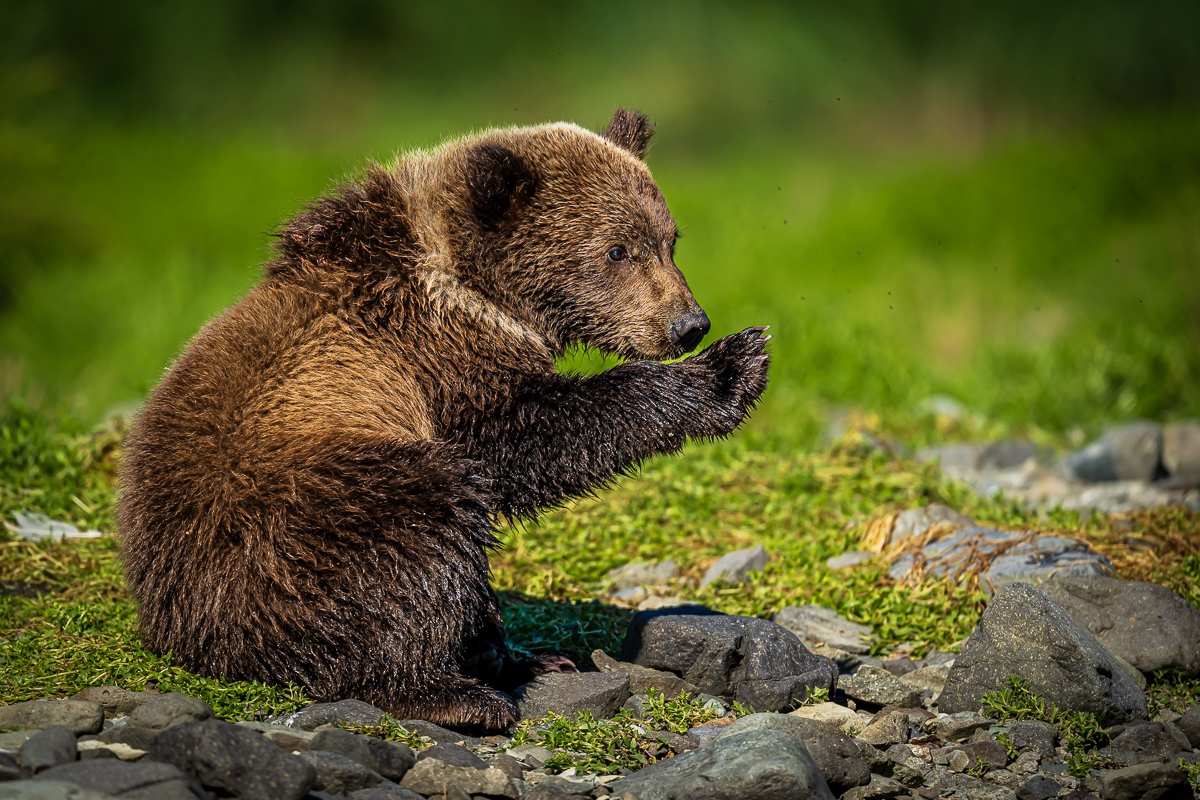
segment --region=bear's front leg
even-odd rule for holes
[[[539,510],[559,504],[568,497],[584,495],[626,473],[648,457],[680,451],[687,438],[723,438],[738,428],[766,388],[770,356],[765,352],[766,328],[751,328],[718,341],[696,356],[671,364],[650,361],[628,362],[601,374],[584,378],[554,374],[523,377],[501,405],[452,433],[452,439],[480,464],[493,486],[495,508],[510,517],[535,515]]]

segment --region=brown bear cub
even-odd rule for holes
[[[358,697],[401,717],[501,729],[518,718],[509,690],[542,671],[574,669],[565,658],[549,656],[516,663],[509,655],[487,559],[498,517],[526,518],[608,484],[652,455],[679,451],[687,439],[725,437],[738,427],[768,384],[763,328],[728,336],[692,358],[666,363],[696,348],[710,324],[673,261],[677,227],[643,159],[652,128],[646,117],[619,109],[602,136],[568,124],[490,131],[366,170],[283,226],[262,283],[198,333],[148,400],[126,444],[119,515],[127,583],[139,603],[141,639],[152,652],[171,653],[195,673],[231,680],[293,681],[319,700]],[[585,378],[555,372],[555,359],[573,344],[589,346],[630,359],[605,373]]]

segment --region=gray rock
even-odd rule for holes
[[[494,797],[516,798],[520,794],[515,784],[501,769],[491,768],[481,770],[470,767],[456,767],[432,758],[419,761],[404,777],[402,786],[422,795],[444,794],[449,795],[449,791],[457,789],[472,795],[488,795]]]
[[[901,783],[891,778],[872,773],[869,785],[854,788],[849,790],[842,796],[842,800],[873,800],[877,798],[891,798],[910,794],[910,790]]]
[[[75,761],[78,755],[76,737],[68,728],[56,725],[43,730],[24,742],[19,751],[21,764],[32,776],[55,766]]]
[[[1193,795],[1185,775],[1176,764],[1148,763],[1116,770],[1097,770],[1093,772],[1100,785],[1100,796],[1106,800],[1192,800]]]
[[[553,712],[572,717],[581,712],[590,712],[595,719],[608,719],[616,714],[630,695],[630,675],[624,672],[606,673],[553,673],[541,675],[512,692],[522,719],[532,719],[541,717]]]
[[[965,575],[969,573],[971,563],[986,558],[991,559],[987,569],[980,578],[980,586],[988,596],[1009,584],[1019,582],[1038,584],[1063,575],[1109,575],[1113,569],[1110,561],[1080,540],[1056,536],[1037,536],[1027,543],[1012,544],[1028,535],[1019,531],[1004,531],[987,527],[968,527],[949,533],[922,548],[924,565],[930,576],[941,577],[960,571]],[[894,562],[888,573],[896,580],[903,580],[914,566],[912,555],[905,555]]]
[[[1037,775],[1018,786],[1016,793],[1017,800],[1049,800],[1057,797],[1061,787],[1057,782],[1043,775]]]
[[[917,670],[917,664],[910,658],[904,657],[885,660],[880,666],[895,677],[900,678]]]
[[[1042,758],[1054,754],[1059,738],[1059,730],[1050,723],[1033,720],[1015,721],[1011,726],[1007,735],[1014,748],[1021,753],[1032,752]]]
[[[806,699],[813,687],[833,691],[836,686],[837,668],[829,659],[810,653],[793,633],[772,622],[754,618],[722,615],[694,607],[690,609],[638,613],[632,621],[622,645],[622,660],[678,674],[705,693],[731,697],[755,710],[776,711],[795,707]]]
[[[384,784],[375,787],[357,790],[349,795],[350,800],[425,800],[423,796],[404,787],[397,785]]]
[[[0,749],[8,749],[13,750],[18,749],[27,740],[40,732],[41,728],[28,728],[0,733]]]
[[[393,718],[386,712],[362,701],[350,699],[329,703],[319,703],[308,706],[290,714],[270,721],[274,723],[296,728],[300,730],[311,731],[322,725],[331,725],[339,727],[350,725],[374,726]]]
[[[988,729],[997,722],[993,719],[972,711],[964,711],[955,713],[949,713],[945,716],[938,717],[935,724],[935,731],[938,737],[945,741],[954,742],[962,742],[970,739],[976,731]]]
[[[65,727],[76,735],[94,734],[100,731],[104,722],[104,712],[100,705],[93,702],[78,700],[38,700],[18,703],[6,706],[0,706],[0,729],[18,730],[29,729],[41,730],[57,725]]]
[[[645,695],[650,688],[662,694],[668,699],[674,699],[682,693],[686,693],[693,697],[699,693],[699,688],[669,672],[652,669],[632,663],[617,661],[600,650],[595,650],[591,655],[593,662],[599,671],[607,673],[622,672],[628,673],[630,680],[630,692],[634,695]]]
[[[641,800],[667,800],[671,798],[687,798],[691,800],[732,800],[751,796],[759,800],[806,800],[810,798],[834,799],[829,787],[803,744],[791,734],[773,730],[752,730],[715,741],[708,745],[651,765],[609,786],[616,795],[632,794]]]
[[[510,753],[525,762],[530,768],[535,769],[539,768],[555,754],[552,751],[539,745],[529,744],[523,744],[509,750]]]
[[[961,528],[975,527],[976,523],[970,518],[944,505],[932,504],[926,506],[905,510],[898,515],[894,523],[888,545],[890,547],[910,538],[923,535],[934,527]]]
[[[352,792],[381,785],[385,781],[381,775],[359,762],[338,753],[321,750],[311,749],[300,754],[299,758],[312,767],[315,772],[313,790],[344,796]]]
[[[96,792],[68,782],[39,780],[35,781],[22,779],[11,782],[0,783],[0,800],[111,800],[112,795]]]
[[[616,591],[644,586],[656,586],[666,584],[677,576],[678,570],[673,560],[669,559],[661,562],[638,562],[625,565],[609,571],[606,576],[610,584],[610,591]]]
[[[708,745],[716,739],[725,729],[724,727],[715,725],[699,725],[689,729],[687,735],[696,747],[702,747]]]
[[[1161,722],[1148,722],[1148,723],[1129,726],[1112,738],[1109,744],[1100,749],[1099,753],[1125,766],[1151,762],[1173,761],[1176,756],[1187,749],[1187,742],[1181,743],[1171,734]]]
[[[910,747],[904,744],[894,744],[885,751],[887,776],[910,788],[922,785],[925,777],[930,768],[920,759],[915,757]]]
[[[398,782],[416,762],[416,756],[411,748],[404,744],[387,741],[374,737],[356,734],[338,729],[326,729],[316,733],[309,745],[311,750],[335,753],[350,759],[381,775],[385,779]],[[440,747],[458,747],[455,745],[435,745],[428,750]],[[318,768],[318,785],[321,781],[320,772]],[[469,754],[465,748],[457,748]]]
[[[266,738],[281,748],[289,752],[308,750],[316,733],[276,724],[251,721],[243,721],[236,723],[239,727],[245,727],[259,732]]]
[[[717,742],[750,730],[775,730],[791,735],[803,744],[834,793],[838,796],[851,787],[868,784],[870,779],[870,771],[866,761],[852,739],[831,724],[777,713],[760,713],[743,716],[714,737]]]
[[[1096,441],[1080,450],[1065,457],[1063,461],[1064,471],[1080,480],[1092,483],[1123,480],[1151,481],[1155,478],[1160,464],[1162,444],[1162,431],[1156,424],[1145,422],[1136,422],[1110,431]]]
[[[130,763],[118,760],[92,760],[64,764],[42,772],[34,780],[70,783],[104,795],[115,795],[133,800],[208,800],[208,796],[194,780],[173,765],[149,761],[137,763]]]
[[[214,714],[211,708],[201,700],[176,692],[159,695],[137,706],[129,715],[128,725],[154,731],[162,731],[178,724],[189,722],[199,722],[213,718]]]
[[[841,555],[827,559],[826,564],[827,568],[832,571],[849,568],[865,562],[873,558],[875,554],[864,551],[849,551]]]
[[[1177,722],[1179,728],[1187,738],[1194,749],[1200,749],[1200,705],[1196,705],[1187,710]]]
[[[816,605],[787,606],[772,617],[772,621],[795,633],[802,641],[824,644],[847,652],[859,654],[867,653],[876,637],[871,627],[853,622],[842,617],[834,610]]]
[[[1167,473],[1174,479],[1191,482],[1200,481],[1200,422],[1190,422],[1164,425],[1162,444],[1162,463]]]
[[[838,687],[846,696],[867,707],[879,708],[889,705],[903,707],[920,706],[922,692],[905,683],[884,668],[867,666],[861,666],[853,676],[840,678]]]
[[[97,703],[104,709],[106,717],[111,718],[116,716],[127,715],[144,703],[161,695],[157,692],[149,691],[131,692],[113,685],[95,687],[89,687],[73,695],[71,699],[80,700]]]
[[[512,779],[523,779],[524,775],[524,769],[521,762],[514,757],[506,753],[500,753],[495,758],[491,765],[502,771]]]
[[[743,549],[726,554],[710,567],[701,581],[700,587],[704,588],[718,581],[722,581],[730,583],[740,583],[748,580],[749,573],[762,570],[772,560],[762,545],[751,548]]]
[[[949,665],[931,664],[920,668],[912,672],[900,676],[899,680],[904,684],[913,688],[920,692],[929,691],[934,701],[939,697],[945,685],[950,669]]]
[[[312,788],[317,773],[312,765],[284,751],[254,731],[214,719],[201,722],[191,722],[175,725],[157,734],[147,757],[151,760],[174,765],[206,787],[233,793],[243,800],[299,800]]]
[[[939,700],[939,708],[946,713],[980,709],[985,692],[1002,690],[1011,675],[1026,679],[1030,690],[1065,710],[1089,711],[1113,723],[1147,718],[1146,698],[1133,681],[1094,637],[1075,623],[1046,593],[1020,582],[1003,588],[992,600],[948,675],[947,683]]]
[[[894,711],[874,719],[863,728],[858,735],[858,740],[877,748],[887,748],[896,744],[902,744],[908,742],[909,720],[906,714],[901,711]]]
[[[1006,470],[1021,466],[1031,459],[1038,459],[1040,452],[1038,446],[1028,441],[997,441],[987,445],[977,458],[976,469],[981,470]]]
[[[0,782],[23,780],[30,778],[29,772],[23,768],[14,755],[0,750]]]
[[[458,767],[468,767],[476,769],[487,769],[490,765],[468,749],[459,745],[447,743],[439,743],[421,751],[417,759],[435,758],[446,764]]]
[[[1095,636],[1107,650],[1125,659],[1142,672],[1167,671],[1189,677],[1200,676],[1200,611],[1168,588],[1152,584],[1104,577],[1077,578],[1060,577],[1044,585],[1043,590],[1065,609],[1072,619]]]
[[[454,744],[462,744],[472,747],[483,744],[481,739],[463,734],[437,725],[424,720],[413,720],[402,720],[398,723],[406,730],[436,742],[448,742]]]
[[[1001,742],[990,739],[985,739],[962,744],[953,745],[950,749],[956,750],[966,753],[971,760],[971,764],[982,762],[992,769],[1001,769],[1008,764],[1007,752],[1005,747]]]
[[[917,460],[924,463],[937,462],[944,473],[950,477],[962,480],[967,479],[977,471],[979,458],[987,447],[983,444],[973,443],[969,444],[956,444],[936,446],[919,450],[916,455]]]

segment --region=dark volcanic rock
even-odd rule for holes
[[[1029,689],[1063,709],[1092,712],[1111,723],[1147,718],[1146,699],[1131,677],[1096,639],[1072,620],[1066,612],[1045,593],[1027,584],[1018,583],[1002,588],[987,607],[974,634],[967,641],[950,672],[938,705],[941,711],[951,713],[981,708],[984,693],[1004,689],[1011,675],[1028,681]]]
[[[753,730],[732,736],[649,766],[610,786],[616,795],[632,794],[641,800],[668,800],[673,797],[691,800],[732,800],[751,797],[761,800],[806,800],[811,799],[834,800],[829,787],[803,744],[791,734],[770,730]]]
[[[96,792],[139,800],[208,800],[208,796],[194,780],[173,765],[153,762],[129,763],[118,760],[92,760],[64,764],[47,770],[38,775],[35,781],[60,781],[77,785]]]
[[[983,762],[991,769],[1001,769],[1008,764],[1006,748],[1001,742],[989,739],[965,744],[954,745],[951,749],[964,751],[971,760],[972,764]]]
[[[379,786],[355,791],[349,795],[350,800],[424,800],[423,796],[409,789],[396,785],[383,784]]]
[[[594,650],[591,656],[594,664],[600,672],[608,673],[625,671],[630,675],[630,693],[634,695],[645,695],[652,688],[661,693],[668,699],[673,699],[685,691],[693,697],[700,692],[698,688],[670,672],[652,669],[635,664],[615,660],[600,650]]]
[[[281,749],[257,732],[213,719],[176,725],[156,735],[148,756],[150,760],[172,764],[193,777],[202,785],[234,794],[243,800],[300,800],[313,785],[316,775],[313,766]]]
[[[1061,787],[1057,782],[1043,775],[1036,775],[1021,785],[1016,791],[1017,800],[1050,800],[1058,795]]]
[[[885,668],[866,666],[862,666],[853,676],[840,678],[838,687],[844,694],[870,710],[885,706],[910,707],[919,706],[923,692],[902,681]]]
[[[315,774],[313,789],[343,796],[358,790],[375,787],[384,783],[384,778],[378,773],[357,761],[337,753],[321,750],[311,749],[300,754],[299,758],[314,768]]]
[[[1063,462],[1064,470],[1078,479],[1089,482],[1102,482],[1122,480],[1153,481],[1161,463],[1162,431],[1157,425],[1147,422],[1139,422],[1123,426],[1108,432],[1097,441],[1066,457]]]
[[[1185,750],[1186,746],[1175,738],[1161,722],[1150,722],[1143,724],[1128,726],[1111,740],[1109,744],[1100,750],[1100,754],[1126,766],[1152,762],[1160,762],[1165,759],[1172,760]]]
[[[516,690],[513,695],[523,719],[538,718],[552,711],[570,717],[584,711],[591,712],[595,719],[607,719],[615,715],[630,696],[630,675],[624,672],[595,673],[550,673],[541,675]]]
[[[476,746],[483,743],[481,739],[460,733],[440,726],[427,720],[400,720],[399,724],[406,730],[436,742],[448,742],[454,744],[462,743],[468,746]]]
[[[386,712],[362,701],[350,699],[329,703],[319,703],[311,705],[273,721],[284,725],[306,731],[311,731],[322,725],[344,726],[349,725],[373,726],[392,718]]]
[[[398,782],[415,763],[417,757],[408,745],[383,740],[375,737],[360,735],[337,729],[328,729],[317,732],[309,744],[310,749],[338,754],[351,759],[389,780]],[[454,745],[434,745],[438,747]]]
[[[1182,717],[1177,723],[1180,729],[1188,739],[1191,745],[1195,749],[1200,749],[1200,705],[1196,705],[1186,711]]]
[[[467,748],[455,744],[445,743],[439,743],[423,750],[417,757],[418,761],[428,758],[434,758],[446,764],[458,767],[468,767],[476,769],[486,769],[491,766]]]
[[[810,653],[793,633],[772,622],[756,618],[722,615],[697,607],[640,612],[631,623],[622,646],[622,660],[678,674],[704,692],[715,695],[730,696],[758,711],[778,711],[793,707],[807,698],[811,689],[820,688],[831,691],[836,687],[837,667],[829,659]]]
[[[1059,738],[1059,731],[1055,726],[1049,723],[1035,720],[1024,720],[1015,722],[1011,725],[1008,736],[1014,748],[1021,752],[1032,751],[1042,757],[1054,754]]]
[[[75,735],[94,734],[101,730],[104,720],[104,711],[97,703],[78,700],[38,700],[18,703],[6,706],[0,706],[0,729],[14,730],[43,729],[58,725],[65,727]]]
[[[1101,796],[1106,800],[1192,800],[1193,795],[1185,775],[1176,764],[1148,763],[1116,770],[1099,770],[1095,772],[1100,784]]]
[[[29,774],[12,755],[6,752],[0,751],[0,783],[5,782],[23,780],[29,778]]]
[[[1166,670],[1189,677],[1200,675],[1200,611],[1168,588],[1152,584],[1104,577],[1062,577],[1046,583],[1042,589],[1066,610],[1072,619],[1093,634],[1106,649],[1124,659],[1143,672]]]
[[[78,754],[76,736],[64,726],[53,726],[36,734],[21,745],[19,751],[21,764],[32,776],[52,767],[75,761]]]
[[[791,735],[803,744],[834,793],[839,795],[852,787],[868,784],[870,777],[870,770],[865,759],[853,740],[833,725],[828,723],[776,713],[759,713],[745,716],[735,721],[715,737],[716,742],[752,730],[776,730]]]

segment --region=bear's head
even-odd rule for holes
[[[485,277],[483,282],[495,301],[540,330],[559,350],[578,343],[630,358],[659,360],[678,357],[694,349],[709,329],[709,321],[673,260],[678,231],[664,198],[643,160],[653,127],[645,116],[619,109],[601,136],[567,123],[491,132],[474,141],[466,155],[466,182],[475,229],[470,238],[477,243],[469,260]]]

